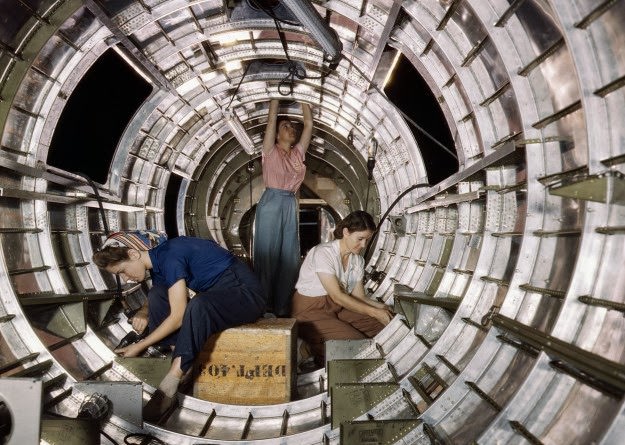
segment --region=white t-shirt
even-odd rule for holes
[[[327,292],[319,279],[317,273],[323,273],[332,274],[336,276],[342,288],[347,294],[351,293],[358,282],[361,281],[364,275],[364,260],[361,256],[354,254],[349,255],[347,268],[344,270],[341,263],[339,239],[317,245],[310,249],[306,256],[300,269],[299,276],[296,286],[298,293],[304,296],[315,297],[327,295]]]

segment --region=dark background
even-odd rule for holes
[[[70,96],[60,118],[52,139],[47,161],[49,165],[71,172],[85,174],[95,181],[102,184],[106,182],[111,161],[118,143],[126,126],[138,108],[151,93],[152,86],[140,76],[113,50],[109,49],[90,68]]]
[[[456,152],[452,137],[439,104],[436,98],[425,81],[407,59],[401,55],[391,80],[384,91],[388,98],[402,111],[429,134],[454,153]],[[425,165],[430,185],[436,184],[457,172],[459,167],[457,159],[435,143],[422,132],[407,121],[420,149]]]

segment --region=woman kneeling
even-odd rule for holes
[[[171,368],[148,403],[143,410],[143,420],[154,422],[173,407],[177,401],[176,394],[180,380],[190,372],[195,358],[211,335],[231,327],[256,321],[265,311],[265,297],[260,283],[252,271],[229,252],[214,241],[183,236],[164,241],[154,247],[150,245],[146,232],[120,232],[109,236],[102,249],[93,254],[93,261],[97,266],[117,275],[125,281],[143,282],[149,270],[153,285],[148,294],[147,303],[132,317],[133,328],[140,333],[147,327],[149,334],[138,342],[116,350],[120,354],[126,357],[138,356],[151,345],[173,346]],[[190,293],[196,294],[189,300]]]
[[[375,231],[375,224],[371,215],[363,211],[355,211],[338,223],[334,233],[335,240],[315,246],[308,252],[300,270],[293,301],[292,317],[297,318],[299,334],[309,345],[317,366],[325,366],[325,355],[324,344],[325,340],[372,338],[395,316],[387,305],[366,297],[363,283],[364,269],[364,260],[359,254]]]

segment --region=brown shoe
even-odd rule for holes
[[[152,423],[159,423],[160,420],[173,412],[178,406],[178,400],[177,396],[169,397],[164,394],[161,390],[157,389],[152,397],[144,407],[142,412],[144,421]]]

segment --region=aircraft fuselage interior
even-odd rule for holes
[[[0,0],[0,444],[222,444],[313,445],[452,444],[615,445],[625,443],[625,198],[625,0]],[[271,100],[279,99],[280,113],[301,124],[303,103],[312,109],[313,132],[306,156],[306,175],[298,194],[301,256],[318,243],[330,240],[335,223],[354,210],[367,210],[379,226],[366,249],[364,286],[370,298],[388,305],[396,315],[374,339],[327,342],[325,368],[295,372],[293,398],[282,403],[249,404],[216,402],[181,393],[179,407],[155,424],[141,421],[141,406],[155,390],[159,371],[170,362],[157,354],[142,361],[117,356],[112,350],[132,329],[127,317],[146,300],[147,284],[121,283],[91,262],[110,232],[146,229],[213,240],[252,265],[255,210],[264,189],[261,154]]]

